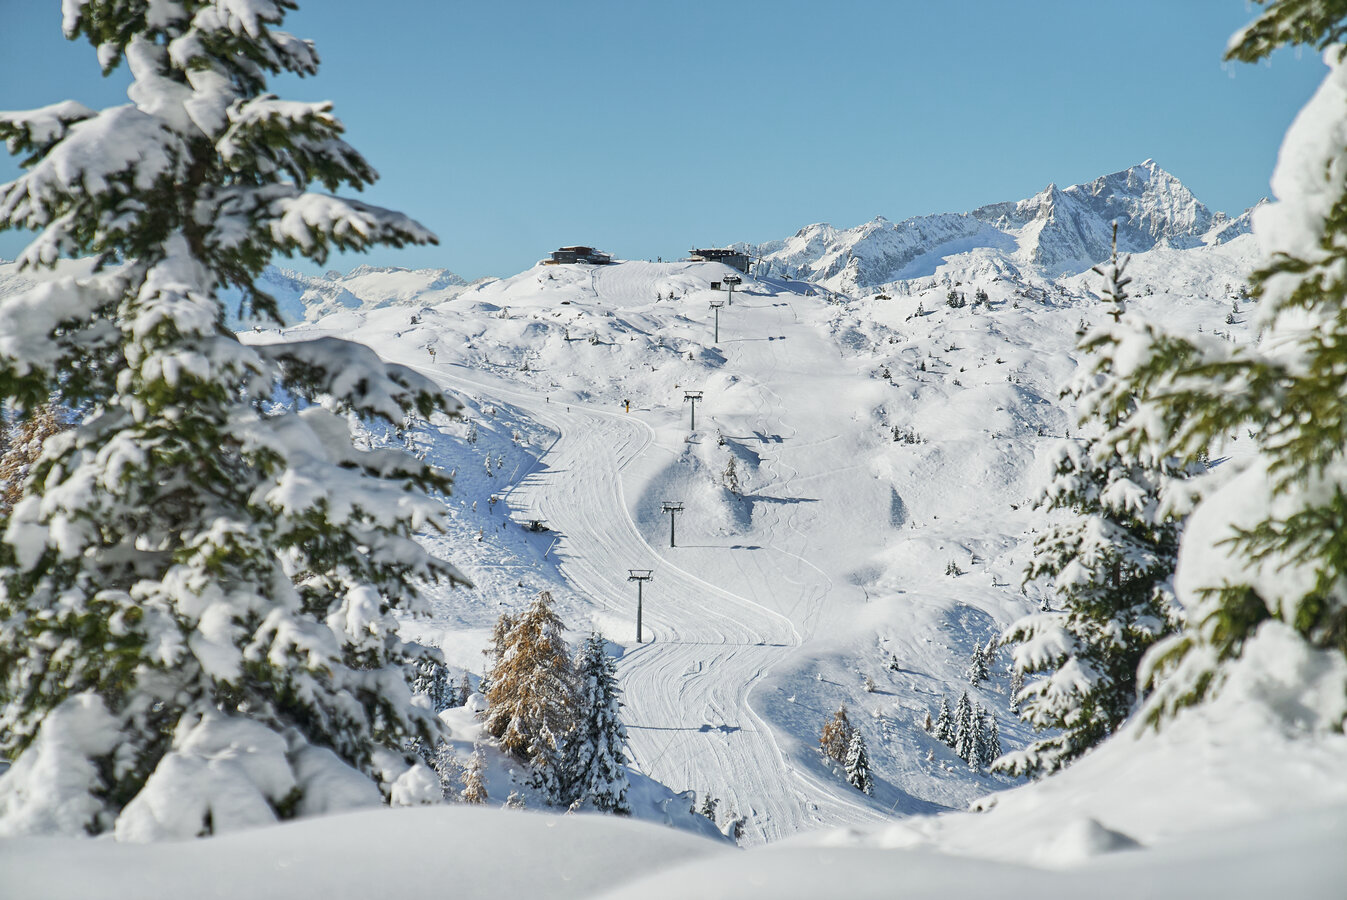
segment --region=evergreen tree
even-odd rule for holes
[[[509,628],[502,634],[497,658],[490,677],[489,707],[485,723],[487,732],[500,740],[501,749],[526,762],[541,754],[544,769],[559,766],[557,736],[567,734],[574,720],[575,705],[574,675],[563,636],[565,627],[552,608],[553,598],[549,592],[541,591],[527,610],[516,619],[511,619]]]
[[[997,759],[1002,755],[1003,751],[999,735],[999,727],[995,715],[987,712],[983,730],[983,745],[986,753],[980,764],[982,768],[991,768]]]
[[[1079,434],[1090,436],[1064,445],[1041,507],[1071,513],[1038,537],[1025,580],[1051,576],[1064,610],[1026,616],[1012,625],[1003,640],[1018,643],[1013,652],[1015,671],[1033,677],[1019,702],[1022,719],[1053,734],[1006,758],[1001,767],[1016,774],[1046,774],[1065,766],[1111,735],[1132,712],[1138,696],[1137,670],[1145,651],[1176,628],[1178,611],[1170,596],[1181,522],[1170,501],[1190,472],[1170,457],[1119,458],[1111,434],[1134,404],[1124,401],[1121,407],[1101,407],[1100,398],[1116,394],[1111,356],[1105,352],[1088,380],[1073,389],[1085,411]],[[1105,296],[1115,322],[1125,314],[1127,260],[1116,253],[1116,236],[1111,263],[1095,269],[1105,277]],[[1084,348],[1099,348],[1105,340],[1093,330],[1081,341]]]
[[[944,743],[952,746],[955,730],[953,719],[946,697],[942,695],[941,704],[932,735]]]
[[[864,739],[859,729],[853,729],[844,760],[844,766],[848,783],[867,794],[873,794],[873,781],[868,758],[868,753]]]
[[[454,694],[446,665],[428,654],[416,660],[413,665],[412,691],[416,694],[424,694],[429,701],[434,712],[438,713],[454,706]]]
[[[740,815],[736,810],[731,809],[727,816],[727,821],[722,832],[736,842],[742,838],[747,820],[746,816]]]
[[[456,799],[458,794],[456,786],[462,783],[466,774],[463,766],[459,764],[451,746],[448,742],[442,741],[429,756],[428,764],[438,777],[442,795],[446,799]]]
[[[1024,674],[1023,670],[1017,667],[1012,667],[1012,670],[1008,695],[1008,705],[1011,712],[1019,714],[1020,709],[1019,694],[1023,690],[1024,684]]]
[[[965,670],[965,675],[971,685],[976,687],[986,680],[990,678],[988,659],[981,644],[975,644],[970,661]]]
[[[712,822],[716,823],[716,809],[719,801],[708,792],[703,795],[703,800],[698,813]]]
[[[952,748],[958,756],[966,761],[970,759],[974,740],[975,724],[972,705],[967,692],[964,692],[958,702],[954,716],[954,726]]]
[[[924,731],[928,734],[933,734],[934,730],[934,723],[929,710],[925,710],[922,726]]]
[[[63,256],[92,256],[99,264],[88,278],[49,281],[0,301],[0,397],[29,419],[49,400],[84,417],[67,439],[46,442],[25,483],[25,495],[0,525],[0,752],[16,763],[0,784],[0,815],[35,802],[62,802],[94,833],[113,826],[139,836],[189,836],[153,816],[150,792],[177,803],[185,759],[243,737],[269,764],[239,767],[226,796],[193,800],[204,824],[251,801],[249,821],[322,809],[324,780],[310,780],[300,764],[322,748],[390,792],[410,738],[435,741],[440,723],[412,703],[403,668],[418,652],[397,637],[397,614],[429,612],[416,586],[430,580],[466,581],[415,543],[414,532],[439,523],[443,507],[427,493],[449,488],[444,474],[396,450],[361,451],[351,443],[350,420],[381,420],[394,427],[411,413],[456,412],[433,382],[336,336],[245,346],[227,326],[223,290],[236,291],[247,314],[278,321],[276,303],[256,282],[276,252],[324,263],[330,251],[434,241],[434,235],[400,214],[308,189],[316,182],[329,191],[372,183],[375,172],[348,143],[328,104],[281,101],[266,91],[270,76],[315,73],[319,61],[311,44],[278,30],[290,0],[223,5],[205,0],[69,0],[64,5],[65,34],[90,40],[106,72],[128,60],[132,103],[96,112],[71,101],[32,111],[0,114],[0,138],[22,157],[23,175],[0,188],[0,229],[29,228],[38,234],[19,259],[20,268],[50,266]],[[62,744],[74,718],[114,736],[113,746]],[[81,760],[75,768],[24,765],[29,750]]]
[[[550,806],[566,806],[564,760],[566,751],[564,737],[560,738],[544,723],[530,745],[530,768],[529,785],[542,794],[545,803]]]
[[[741,490],[737,469],[736,459],[731,456],[723,473],[723,481],[724,485],[728,491],[736,496],[740,494]]]
[[[820,744],[826,756],[839,762],[844,761],[854,730],[849,720],[845,705],[841,705],[830,719],[826,721],[821,733]]]
[[[447,682],[446,693],[447,708],[453,708],[462,705],[459,684],[457,678],[450,676]]]
[[[982,768],[984,758],[988,752],[985,744],[984,719],[984,711],[981,706],[977,706],[971,718],[968,732],[967,755],[963,757],[969,767],[976,770]]]
[[[602,635],[592,633],[583,646],[577,661],[577,721],[567,740],[567,753],[564,768],[566,782],[563,795],[567,804],[586,803],[601,811],[629,815],[630,809],[626,796],[629,786],[624,766],[627,735],[620,718],[620,690],[617,685],[615,660],[608,655]]]
[[[463,790],[461,796],[463,802],[476,805],[483,804],[489,799],[485,785],[485,757],[481,747],[477,746],[463,771],[462,778]]]
[[[1241,435],[1242,465],[1211,488],[1193,510],[1180,547],[1180,560],[1193,560],[1179,594],[1188,616],[1186,630],[1161,642],[1146,656],[1141,676],[1158,689],[1146,704],[1145,717],[1153,723],[1218,691],[1232,667],[1258,643],[1285,659],[1288,646],[1308,655],[1347,656],[1347,557],[1342,536],[1347,535],[1347,414],[1347,215],[1347,150],[1339,136],[1347,125],[1347,51],[1338,46],[1324,54],[1329,71],[1323,84],[1288,130],[1272,180],[1275,202],[1260,208],[1253,224],[1266,259],[1250,280],[1262,341],[1251,347],[1215,339],[1171,334],[1158,323],[1127,319],[1097,341],[1097,352],[1117,356],[1118,386],[1100,405],[1124,419],[1116,431],[1119,450],[1130,455],[1196,457],[1231,433]],[[1339,3],[1274,0],[1256,21],[1235,35],[1226,57],[1253,63],[1288,43],[1330,48],[1347,35],[1347,10]],[[1318,726],[1341,729],[1343,716],[1326,714]]]

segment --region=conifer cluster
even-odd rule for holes
[[[555,806],[585,806],[620,814],[629,812],[625,760],[626,732],[620,720],[620,691],[616,682],[616,669],[600,634],[590,634],[573,663],[563,636],[566,628],[552,606],[552,594],[542,590],[527,610],[518,616],[502,615],[493,633],[494,664],[488,675],[486,729],[505,751],[531,764],[533,785]]]
[[[824,755],[842,765],[848,783],[868,794],[873,792],[873,782],[867,749],[862,733],[850,721],[845,705],[841,705],[824,724],[820,739],[820,746]]]
[[[973,703],[964,691],[952,713],[947,700],[943,695],[937,717],[933,723],[928,712],[923,728],[935,738],[948,746],[974,770],[988,770],[1002,754],[999,729],[995,715],[980,705]]]

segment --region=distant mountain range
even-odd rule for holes
[[[937,268],[959,254],[970,254],[1009,274],[1030,273],[1050,278],[1079,273],[1109,257],[1113,221],[1118,221],[1119,250],[1132,253],[1158,249],[1190,249],[1224,243],[1249,231],[1251,209],[1234,218],[1208,209],[1174,176],[1151,160],[1090,182],[1059,189],[1054,183],[1027,200],[990,204],[969,212],[918,216],[895,223],[881,217],[844,231],[827,224],[811,224],[786,240],[738,245],[761,259],[754,273],[806,280],[846,293],[902,280],[932,276]]]
[[[859,295],[897,282],[936,277],[947,280],[974,276],[1001,277],[1028,284],[1078,274],[1109,257],[1113,222],[1117,220],[1120,251],[1132,253],[1160,250],[1186,250],[1219,246],[1249,232],[1252,208],[1235,217],[1209,210],[1179,180],[1149,159],[1139,165],[1064,189],[1052,184],[1028,199],[986,205],[968,212],[918,216],[894,223],[881,216],[853,228],[839,229],[825,223],[811,224],[785,240],[735,245],[757,259],[754,274],[808,281],[837,292]],[[411,269],[362,265],[343,275],[335,271],[316,276],[268,266],[258,285],[275,297],[286,324],[315,320],[341,309],[370,309],[399,304],[435,305],[491,278],[470,283],[448,269]],[[11,291],[52,275],[18,274],[12,264],[0,265],[0,290]],[[236,319],[237,298],[229,298],[234,327],[250,324]]]
[[[471,286],[469,282],[447,269],[413,269],[359,265],[346,274],[330,271],[321,276],[313,276],[287,269],[267,267],[257,285],[276,298],[282,316],[287,323],[313,320],[342,309],[372,309],[393,305],[412,303],[430,305],[449,299]]]

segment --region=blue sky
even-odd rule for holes
[[[446,267],[469,277],[519,272],[559,244],[593,243],[626,258],[676,257],[692,246],[782,238],[818,220],[846,228],[881,214],[893,220],[1026,197],[1053,181],[1064,187],[1153,157],[1211,207],[1235,213],[1264,197],[1282,133],[1325,74],[1316,54],[1284,51],[1264,66],[1226,65],[1220,61],[1226,40],[1257,11],[1240,0],[1020,0],[832,0],[720,0],[714,5],[622,0],[459,2],[309,0],[287,20],[287,30],[315,41],[324,66],[317,78],[278,81],[274,89],[290,99],[333,100],[353,142],[383,176],[363,198],[410,213],[438,233],[441,245],[332,260],[331,267],[373,264]],[[71,98],[95,107],[125,102],[125,73],[102,80],[91,47],[63,41],[57,0],[0,0],[0,109],[23,109]],[[13,258],[24,243],[23,235],[0,233],[0,257]],[[0,182],[18,174],[14,162],[0,156]]]

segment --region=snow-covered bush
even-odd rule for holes
[[[235,290],[252,316],[276,318],[276,302],[257,285],[263,268],[277,252],[324,261],[331,250],[432,242],[434,235],[403,215],[308,189],[361,188],[375,177],[325,103],[285,102],[266,92],[269,76],[315,73],[318,61],[312,45],[279,30],[289,0],[67,0],[64,32],[91,41],[106,72],[125,61],[131,71],[130,104],[96,112],[73,102],[0,116],[0,134],[26,171],[0,190],[0,227],[37,231],[19,266],[50,266],[66,255],[93,256],[100,263],[89,277],[55,279],[0,301],[0,397],[32,415],[47,400],[81,412],[81,422],[45,445],[0,536],[0,753],[15,760],[0,782],[0,831],[107,831],[130,837],[189,836],[380,799],[417,803],[433,779],[403,756],[407,740],[437,738],[441,724],[412,702],[404,671],[416,654],[397,634],[395,614],[428,611],[416,585],[430,579],[464,580],[453,567],[426,554],[413,534],[437,523],[441,507],[427,492],[449,487],[444,475],[397,450],[353,447],[348,416],[400,424],[407,415],[458,410],[431,381],[337,338],[246,347],[227,327],[222,291]]]

